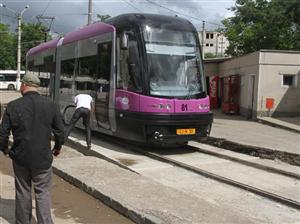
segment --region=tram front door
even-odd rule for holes
[[[106,43],[102,43],[98,44],[98,64],[96,82],[96,86],[95,109],[95,114],[97,122],[99,126],[106,129],[110,129],[109,114],[109,100],[110,86],[111,64],[111,55],[112,43],[110,42],[104,42]]]

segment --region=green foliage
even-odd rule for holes
[[[105,14],[106,15],[97,14],[97,19],[98,17],[99,21],[103,22],[112,16],[109,16],[111,15]]]
[[[204,58],[216,58],[216,55],[212,53],[208,52],[209,53],[205,53]]]
[[[22,46],[21,61],[22,69],[25,69],[26,57],[26,55],[29,49],[34,47],[45,41],[45,40],[50,38],[50,37],[47,33],[47,28],[41,24],[39,23],[33,24],[35,23],[26,23],[28,24],[23,23],[22,26],[22,40],[21,38]]]
[[[4,24],[0,24],[0,69],[3,70],[11,69],[16,70],[17,58],[17,33],[14,34],[9,31],[9,26]],[[22,23],[21,50],[21,69],[25,69],[26,54],[29,49],[36,46],[42,42],[44,42],[45,36],[45,32],[47,29],[46,27],[40,24],[35,24],[27,23],[29,24]],[[46,34],[46,37],[50,38],[48,34]]]
[[[14,37],[9,31],[9,26],[0,23],[0,70],[13,69],[17,68],[16,67],[16,62],[15,58],[16,50],[14,47]]]
[[[234,12],[235,16],[222,21],[225,27],[223,31],[228,39],[230,44],[225,54],[236,56],[253,52],[262,49],[294,50],[300,50],[300,0],[236,0],[236,5],[230,9]]]

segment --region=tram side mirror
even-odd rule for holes
[[[123,32],[121,38],[121,49],[125,50],[128,49],[128,38],[129,40],[128,35],[126,32]]]

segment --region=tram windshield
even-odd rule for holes
[[[171,97],[196,98],[204,91],[201,64],[200,50],[196,40],[195,33],[187,31],[178,31],[155,28],[153,28],[146,26],[144,33],[145,44],[149,69],[148,78],[149,83],[150,95],[154,96]]]

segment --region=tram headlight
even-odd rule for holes
[[[126,97],[123,97],[121,101],[123,103],[121,104],[128,105],[129,101],[130,100]]]
[[[121,101],[122,107],[122,109],[127,110],[129,109],[129,99],[127,97],[123,97]]]
[[[169,110],[171,110],[171,106],[172,108],[171,104],[167,103],[168,104],[158,103],[160,104],[156,104],[152,105],[152,107],[162,110],[164,109]]]
[[[199,104],[199,109],[202,110],[209,110],[209,104]]]
[[[169,110],[171,109],[171,105],[170,104],[166,104],[166,109]]]

